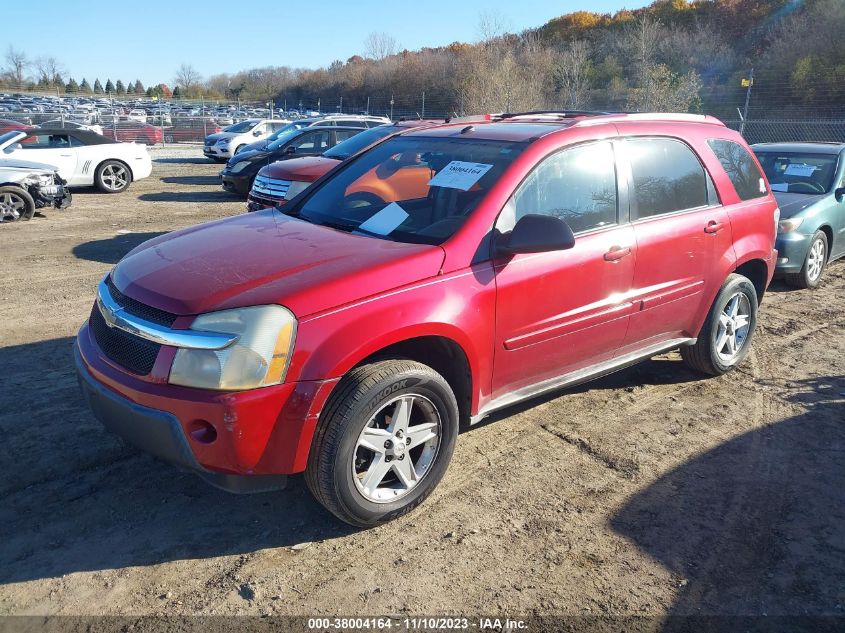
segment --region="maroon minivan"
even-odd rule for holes
[[[228,218],[157,237],[131,251],[101,282],[91,316],[78,333],[76,356],[80,381],[90,406],[105,425],[139,447],[192,470],[214,484],[230,490],[262,490],[280,486],[287,475],[301,472],[316,498],[343,521],[365,527],[396,518],[420,504],[444,476],[462,424],[471,424],[516,402],[604,375],[677,347],[687,365],[707,375],[732,371],[749,353],[760,302],[774,271],[778,208],[756,160],[741,136],[709,116],[658,114],[611,115],[553,112],[481,117],[402,132],[350,158],[281,207]]]

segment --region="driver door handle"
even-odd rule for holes
[[[723,223],[711,220],[707,224],[704,229],[705,234],[706,233],[712,234],[716,233],[724,228]]]
[[[612,246],[604,255],[604,260],[607,261],[614,262],[620,260],[625,257],[631,254],[631,247]]]

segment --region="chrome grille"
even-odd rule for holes
[[[291,180],[273,179],[259,174],[254,181],[252,189],[253,193],[280,199],[284,198],[291,184]]]

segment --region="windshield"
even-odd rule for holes
[[[279,134],[277,138],[266,146],[267,150],[275,151],[275,150],[279,149],[293,137],[296,136],[300,129],[294,128],[290,128]]]
[[[267,138],[268,143],[272,142],[279,138],[283,134],[291,130],[297,130],[302,128],[307,125],[303,123],[298,123],[294,122],[286,125],[278,130],[272,134]]]
[[[403,242],[441,244],[459,229],[506,168],[524,150],[524,143],[455,138],[427,138],[398,136],[379,144],[358,157],[301,203],[282,211],[311,222],[350,232]]]
[[[0,145],[5,143],[14,137],[20,134],[20,131],[10,131],[0,135]]]
[[[344,160],[379,140],[397,131],[397,128],[391,125],[384,125],[371,128],[356,135],[338,144],[334,147],[324,152],[323,156],[339,160]]]
[[[243,121],[241,122],[227,127],[222,131],[228,132],[239,133],[248,131],[252,129],[257,123],[253,121]]]
[[[837,154],[817,154],[798,152],[774,152],[762,151],[755,152],[769,181],[772,191],[779,192],[818,194],[826,193],[831,189],[836,169]]]

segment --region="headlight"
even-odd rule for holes
[[[230,172],[233,173],[237,173],[244,170],[249,164],[250,166],[250,161],[240,161],[231,167]]]
[[[217,141],[216,145],[222,145],[229,144],[231,140],[230,138],[225,138]]]
[[[30,185],[37,185],[41,187],[47,186],[55,184],[55,178],[53,174],[32,174],[23,179],[23,184]]]
[[[308,182],[298,181],[291,181],[290,185],[285,194],[284,199],[286,200],[290,200],[307,188],[312,183]]]
[[[803,223],[803,218],[800,217],[796,218],[790,218],[779,221],[778,226],[778,234],[784,234],[789,233],[794,231]]]
[[[192,330],[239,334],[237,341],[224,349],[212,350],[178,349],[170,371],[169,383],[177,385],[218,390],[246,390],[276,384],[284,380],[295,338],[297,321],[292,313],[284,307],[272,305],[227,310],[200,315],[191,326]]]

